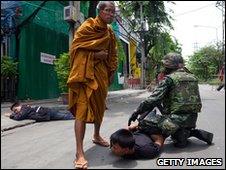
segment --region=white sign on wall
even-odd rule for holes
[[[53,55],[48,54],[46,53],[42,53],[41,51],[41,55],[40,60],[41,58],[40,62],[53,65],[53,63],[56,57]]]
[[[120,84],[124,84],[124,75],[123,77],[122,73],[118,73],[118,83]]]

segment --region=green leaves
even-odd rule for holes
[[[131,26],[131,30],[137,31],[141,31],[141,13],[140,15],[141,5],[142,7],[144,23],[148,23],[148,30],[144,32],[145,46],[145,52],[148,58],[148,72],[155,72],[155,66],[160,64],[161,59],[166,53],[171,52],[177,52],[181,53],[181,48],[179,44],[175,38],[175,41],[169,33],[169,30],[174,28],[171,23],[172,18],[165,8],[164,1],[119,1],[119,7],[121,12],[125,19],[129,22]],[[165,2],[166,3],[173,3],[171,2]]]
[[[151,61],[150,64],[150,66],[151,64],[153,69],[155,65],[161,65],[161,61],[164,55],[165,56],[167,53],[172,52],[176,52],[180,54],[181,54],[181,49],[180,45],[177,41],[176,39],[172,39],[169,33],[166,32],[160,33],[159,38],[155,40],[154,44],[149,52],[149,57]],[[153,71],[154,72],[158,70],[155,69],[151,70],[151,72]]]
[[[54,70],[56,71],[59,85],[60,90],[63,92],[68,92],[67,81],[69,74],[70,67],[69,60],[69,55],[68,53],[65,53],[61,54],[59,58],[54,61]]]
[[[222,62],[223,58],[221,51],[219,49],[212,45],[210,45],[202,48],[194,53],[193,55],[189,56],[188,65],[189,68],[191,72],[192,72],[201,80],[206,80],[211,79],[217,75],[221,65],[221,60]]]
[[[18,70],[17,65],[18,67],[18,62],[13,62],[15,61],[11,58],[7,56],[3,56],[1,62],[1,75],[7,77],[12,77],[18,75]]]

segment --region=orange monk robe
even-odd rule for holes
[[[70,62],[71,68],[69,76],[67,83],[69,88],[69,108],[75,116],[77,120],[83,121],[89,123],[98,122],[96,123],[101,123],[103,118],[106,107],[105,102],[107,95],[109,83],[109,79],[114,73],[117,68],[118,61],[116,47],[116,39],[113,32],[111,28],[102,22],[98,15],[95,19],[91,18],[87,19],[78,29],[75,34],[70,51]],[[101,50],[108,50],[109,54],[107,60],[99,60],[94,58],[94,53]]]

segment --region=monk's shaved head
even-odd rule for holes
[[[111,24],[113,22],[115,15],[115,6],[114,1],[100,1],[98,5],[97,4],[98,14],[99,16],[102,20],[104,22],[107,24]]]
[[[100,1],[97,6],[98,11],[102,10],[106,7],[108,3],[112,4],[114,7],[115,5],[114,1]]]

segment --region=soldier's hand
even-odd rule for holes
[[[128,126],[130,126],[132,121],[134,122],[137,118],[139,114],[135,111],[134,113],[133,111],[133,113],[130,117],[128,121]]]
[[[138,124],[134,124],[136,125],[131,125],[126,128],[130,131],[136,131],[138,128]]]

